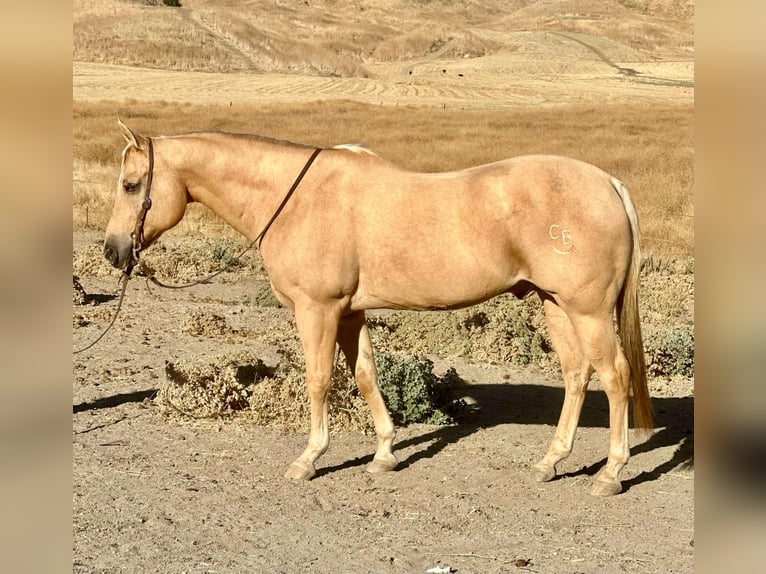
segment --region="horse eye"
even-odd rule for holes
[[[129,194],[134,193],[138,190],[139,184],[137,183],[124,182],[123,185],[125,192]]]

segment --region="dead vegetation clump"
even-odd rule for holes
[[[84,305],[87,301],[88,297],[80,281],[78,276],[73,275],[73,305]]]
[[[209,363],[197,363],[185,359],[175,362],[165,361],[166,384],[159,391],[156,402],[164,413],[180,414],[194,418],[221,417],[248,408],[251,387],[271,372],[261,360],[246,353],[241,353],[228,356],[222,356]]]
[[[257,281],[253,286],[251,294],[248,295],[243,298],[243,303],[249,305],[256,307],[282,307],[282,305],[274,294],[269,281]]]
[[[258,425],[273,425],[304,432],[308,431],[310,420],[310,405],[306,394],[305,363],[302,352],[295,348],[281,348],[280,353],[281,358],[272,377],[265,378],[253,387],[249,399],[249,418]],[[372,418],[364,400],[357,388],[344,360],[338,359],[333,370],[331,387],[328,398],[329,404],[329,420],[330,428],[336,431],[359,430],[369,433],[373,430]]]
[[[212,361],[199,363],[189,360],[166,362],[166,381],[155,400],[164,414],[185,416],[192,418],[217,418],[238,414],[247,416],[254,424],[278,426],[292,430],[308,431],[310,421],[310,408],[306,393],[304,370],[305,363],[300,352],[293,348],[281,348],[280,353],[281,359],[276,367],[269,367],[259,358],[245,352],[219,356]],[[345,363],[341,362],[334,370],[332,387],[329,395],[331,428],[335,430],[359,430],[370,432],[373,428],[371,417],[363,399],[359,393]]]
[[[187,312],[180,325],[181,332],[195,336],[210,336],[234,334],[238,332],[229,326],[226,320],[223,316],[213,313],[197,310]]]

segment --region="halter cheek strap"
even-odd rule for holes
[[[140,253],[143,247],[144,239],[144,228],[146,216],[152,205],[152,201],[150,195],[153,177],[154,165],[154,158],[153,143],[151,138],[147,137],[148,170],[145,193],[137,218],[134,230],[131,234],[132,242],[132,260],[126,268],[126,274],[130,274],[134,266],[139,260]]]

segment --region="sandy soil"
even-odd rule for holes
[[[268,363],[277,363],[276,349],[264,342],[269,331],[291,328],[288,311],[244,303],[260,286],[254,279],[226,273],[219,281],[180,292],[148,290],[140,280],[131,281],[120,320],[103,342],[73,359],[73,513],[74,572],[423,572],[436,566],[461,572],[693,572],[693,400],[690,383],[667,386],[654,398],[658,429],[646,442],[632,438],[632,458],[622,475],[625,493],[605,500],[587,495],[592,477],[605,460],[608,436],[606,399],[595,382],[590,388],[573,457],[560,465],[561,476],[547,485],[530,480],[531,465],[542,455],[550,441],[564,394],[559,379],[536,372],[449,358],[436,359],[436,370],[456,367],[482,411],[454,427],[415,425],[399,430],[395,450],[402,463],[397,472],[371,476],[363,469],[373,454],[374,438],[359,432],[335,433],[313,481],[298,484],[282,478],[284,470],[305,446],[305,434],[255,425],[244,415],[226,419],[193,419],[166,416],[152,399],[165,383],[164,363],[194,356],[196,360],[245,349],[258,353]],[[115,306],[113,277],[81,275],[87,304],[73,306],[73,346],[78,349],[102,330]],[[192,336],[181,327],[191,311],[221,315],[232,328],[220,336]],[[102,241],[98,232],[76,234],[75,252]]]

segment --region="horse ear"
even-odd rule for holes
[[[144,138],[140,136],[128,127],[118,118],[118,124],[122,130],[124,138],[128,143],[134,145],[137,149],[142,149],[141,143]]]

